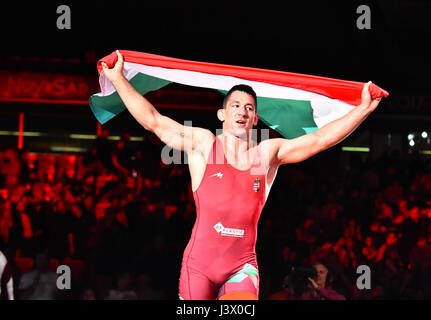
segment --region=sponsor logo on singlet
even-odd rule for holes
[[[210,176],[211,177],[218,177],[220,180],[223,176],[223,173],[219,172]]]
[[[244,230],[242,229],[225,228],[222,224],[223,223],[219,222],[215,225],[214,224],[214,228],[218,234],[219,233],[222,236],[238,237],[242,238],[244,235]]]

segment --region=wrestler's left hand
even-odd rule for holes
[[[361,105],[363,106],[370,111],[370,112],[375,110],[379,103],[380,103],[381,97],[377,98],[372,98],[372,97],[369,91],[369,86],[373,83],[370,81],[364,85],[362,92],[362,97]]]

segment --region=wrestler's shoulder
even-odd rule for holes
[[[195,136],[202,142],[206,143],[212,141],[214,141],[215,137],[215,135],[209,129],[198,127],[194,127],[194,136]]]
[[[271,159],[276,156],[276,155],[280,149],[283,143],[286,139],[280,138],[269,138],[271,139],[266,139],[261,141],[258,145],[258,146],[263,153],[269,156]]]
[[[211,130],[205,128],[199,127],[193,127],[194,132],[200,135],[202,135],[202,137],[215,138],[215,136],[212,132]]]
[[[271,139],[266,139],[259,142],[258,145],[259,146],[263,148],[272,148],[278,146],[283,140],[287,140],[286,139],[280,138],[269,138]]]
[[[196,140],[197,143],[194,144],[194,150],[198,149],[202,151],[206,151],[205,150],[210,148],[215,140],[215,136],[209,129],[197,127],[194,127],[194,132],[193,134],[194,138],[198,138]]]

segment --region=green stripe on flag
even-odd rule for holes
[[[115,92],[107,96],[94,95],[90,97],[89,102],[92,111],[95,116],[102,125],[123,111],[125,107],[122,101],[117,92]],[[132,85],[137,91],[143,95],[151,91],[157,90],[172,82],[166,80],[151,76],[146,75],[141,73],[139,73],[129,80]]]
[[[318,128],[313,117],[313,110],[309,101],[281,99],[262,97],[258,97],[257,99],[259,119],[267,125],[278,132],[286,138],[291,139],[316,131]]]

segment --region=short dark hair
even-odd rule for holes
[[[255,107],[257,112],[257,96],[255,92],[252,87],[244,84],[240,84],[232,87],[227,93],[223,101],[223,108],[227,107],[226,106],[227,101],[232,93],[235,91],[239,91],[244,92],[250,95],[254,98],[255,102]]]

